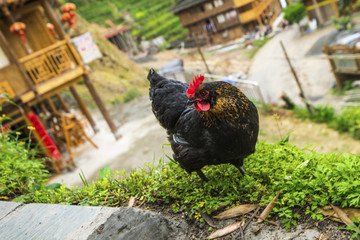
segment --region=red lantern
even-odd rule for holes
[[[66,12],[64,13],[63,13],[61,17],[61,21],[64,23],[66,22],[68,23],[70,27],[72,27],[74,23],[72,20],[72,18],[70,14],[71,13]]]
[[[24,23],[20,22],[14,22],[10,27],[10,31],[14,33],[18,34],[18,35],[22,41],[24,45],[25,46],[28,53],[31,54],[32,52],[31,48],[29,46],[26,41],[26,37],[25,33],[26,25]]]
[[[54,25],[50,23],[47,23],[46,25],[48,29],[55,39],[56,39],[56,34],[54,30]]]
[[[69,26],[71,27],[74,23],[75,19],[75,15],[76,5],[73,3],[67,3],[63,5],[62,4],[61,10],[63,13],[61,20],[64,22],[68,22]]]
[[[22,40],[25,45],[26,43],[26,38],[25,38],[26,36],[24,30],[26,29],[26,25],[24,23],[20,22],[15,22],[15,23],[11,25],[10,30],[12,32],[18,34],[21,39]]]
[[[62,5],[61,10],[63,13],[68,12],[70,12],[76,10],[76,5],[73,3],[64,3],[66,4]]]

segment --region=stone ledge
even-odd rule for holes
[[[186,239],[187,233],[187,224],[184,222],[175,221],[153,212],[129,207],[112,208],[106,207],[93,207],[45,204],[22,204],[0,201],[0,239],[12,239],[16,240],[27,239],[94,239],[177,239]]]

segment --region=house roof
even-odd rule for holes
[[[169,10],[169,12],[177,13],[181,11],[185,10],[194,6],[207,1],[208,0],[178,0],[178,1],[174,7]]]
[[[112,30],[105,34],[104,37],[106,38],[110,38],[118,34],[128,30],[129,28],[130,30],[130,26],[126,25],[127,26],[124,26],[118,29]]]

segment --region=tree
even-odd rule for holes
[[[290,24],[295,23],[299,23],[306,15],[306,10],[304,4],[300,2],[296,2],[298,3],[293,3],[289,4],[286,8],[283,9],[284,15],[284,19],[286,19]]]

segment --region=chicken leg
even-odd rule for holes
[[[201,169],[197,170],[196,171],[199,176],[203,181],[208,182],[209,180],[208,179],[201,170]]]
[[[239,158],[238,164],[235,165],[239,170],[244,177],[246,175],[246,171],[244,170],[242,166],[243,166],[243,158],[241,158],[240,160]]]

